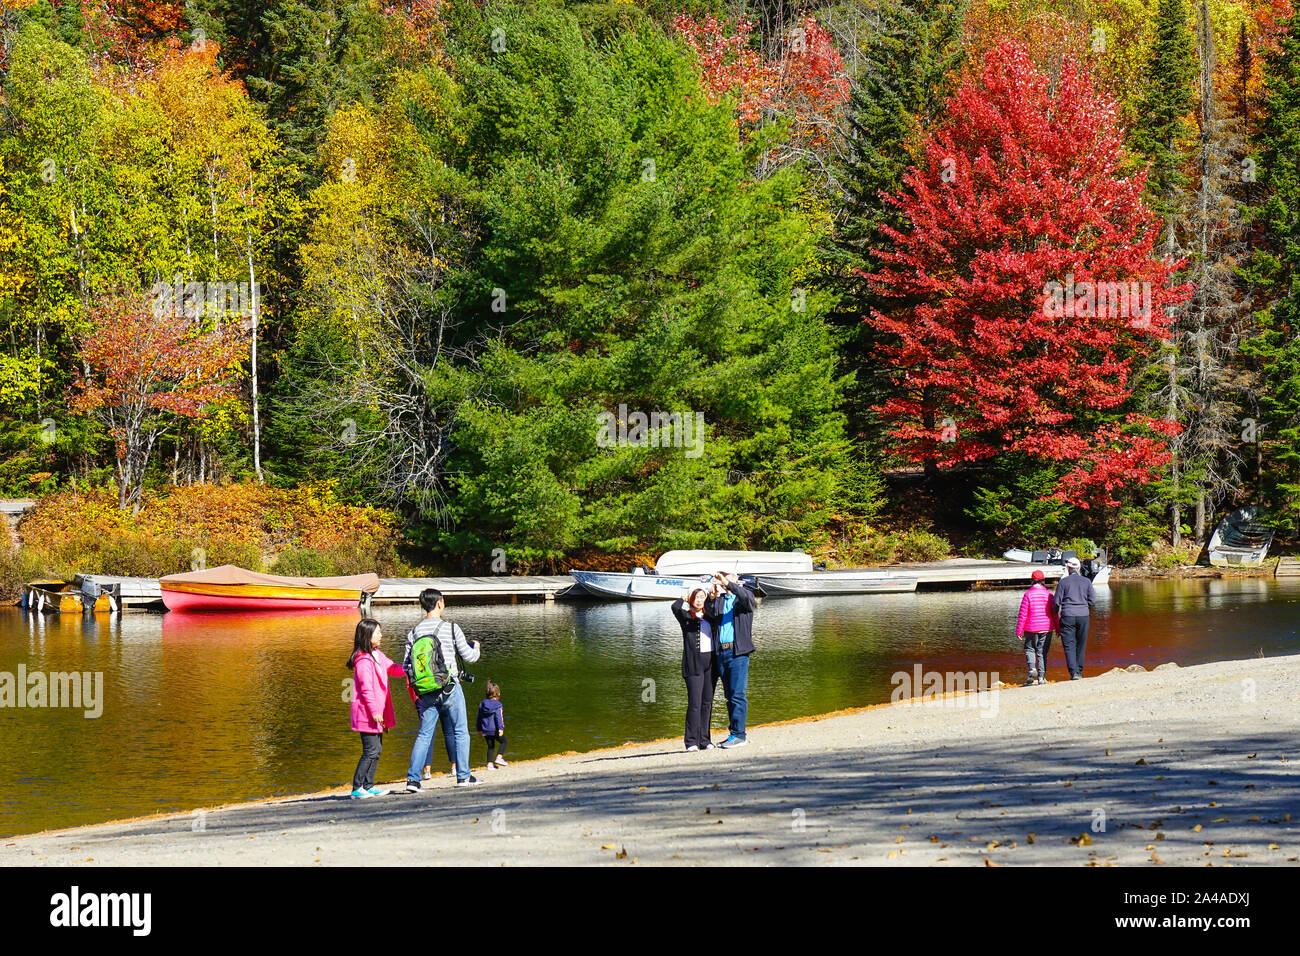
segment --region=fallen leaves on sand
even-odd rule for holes
[[[1027,841],[1028,844],[1034,844],[1035,840],[1036,834],[1032,832],[1028,834]]]
[[[1002,865],[993,861],[987,857],[983,857],[983,861],[986,867],[999,867]]]
[[[1194,832],[1201,832],[1203,828],[1202,824],[1197,824],[1192,828]]]
[[[1147,761],[1143,758],[1139,758],[1134,765],[1147,765]]]
[[[1080,846],[1090,846],[1094,843],[1086,832],[1081,834],[1076,838],[1072,838],[1069,840],[1070,844]]]

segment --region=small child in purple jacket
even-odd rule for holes
[[[485,698],[480,705],[477,717],[478,732],[485,738],[487,746],[487,759],[486,768],[505,767],[506,739],[504,735],[504,714],[499,685],[489,680],[485,687]],[[494,752],[499,744],[499,752],[494,758]]]

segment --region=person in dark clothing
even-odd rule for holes
[[[715,747],[711,740],[711,726],[712,704],[718,678],[715,666],[713,622],[706,616],[707,591],[700,587],[691,591],[685,600],[679,599],[673,603],[671,610],[681,626],[683,638],[682,675],[687,687],[688,700],[684,736],[685,746],[688,753]]]
[[[753,652],[752,625],[756,604],[755,596],[740,583],[736,574],[715,574],[717,593],[710,601],[708,614],[715,623],[714,628],[716,635],[715,666],[722,681],[729,717],[729,737],[719,746],[729,749],[747,744],[746,727],[748,705],[747,694],[749,655]]]
[[[487,769],[508,766],[505,757],[507,743],[504,733],[504,714],[500,688],[498,684],[490,680],[485,685],[485,698],[480,704],[477,716],[478,731],[484,737],[487,747]]]
[[[1081,564],[1077,558],[1071,558],[1066,561],[1067,574],[1059,580],[1053,597],[1052,606],[1059,618],[1061,643],[1065,652],[1067,667],[1072,680],[1081,679],[1084,666],[1085,647],[1090,623],[1090,608],[1095,602],[1095,593],[1092,581],[1080,573]]]

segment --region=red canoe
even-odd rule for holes
[[[217,568],[163,577],[160,581],[162,599],[169,610],[182,611],[211,610],[267,610],[340,609],[357,608],[365,594],[373,594],[379,587],[378,575],[368,574],[340,577],[300,578],[263,574],[224,564]]]

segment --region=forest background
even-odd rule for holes
[[[287,573],[620,569],[670,548],[803,549],[839,567],[1060,545],[1162,569],[1193,563],[1225,511],[1258,502],[1294,549],[1300,474],[1300,16],[1288,0],[686,0],[607,3],[335,0],[0,0],[0,497],[37,499],[13,547],[0,540],[0,584],[83,571],[153,576],[221,562]]]

